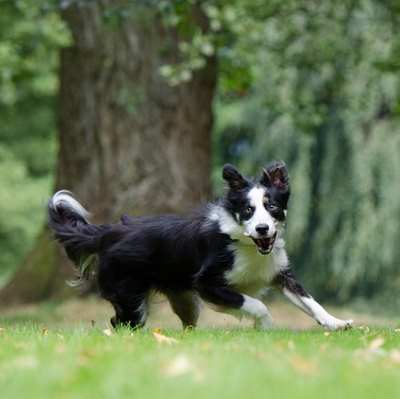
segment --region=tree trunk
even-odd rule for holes
[[[216,80],[216,59],[208,58],[204,68],[195,72],[189,82],[172,87],[160,76],[160,65],[179,61],[178,45],[182,39],[176,30],[166,29],[152,7],[136,7],[135,13],[113,24],[105,23],[104,16],[116,1],[104,0],[95,2],[75,3],[63,11],[63,17],[72,32],[73,44],[61,51],[60,69],[59,122],[59,148],[56,189],[70,189],[91,213],[93,222],[116,222],[121,213],[140,214],[155,214],[165,212],[185,212],[207,199],[210,191],[209,179],[210,169],[210,133],[212,125],[212,104]],[[71,265],[51,241],[48,232],[44,230],[35,248],[12,280],[0,294],[0,303],[24,302],[76,294],[73,290],[65,288],[65,279],[72,275]],[[198,9],[193,9],[193,20],[203,29],[207,29],[207,22]]]

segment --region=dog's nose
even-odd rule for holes
[[[256,226],[255,229],[260,235],[266,235],[269,229],[269,226],[266,224],[260,224]]]

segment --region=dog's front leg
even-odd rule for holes
[[[272,318],[267,308],[264,303],[257,299],[237,292],[227,287],[216,287],[204,286],[199,289],[200,295],[205,301],[217,306],[217,310],[227,311],[229,314],[233,310],[250,317],[254,319],[256,328],[267,329],[271,327],[272,323]]]
[[[254,319],[254,325],[256,329],[264,330],[269,329],[272,325],[273,320],[265,304],[259,300],[243,294],[242,293],[244,300],[243,304],[240,310]]]
[[[322,326],[330,330],[334,330],[350,328],[352,326],[353,320],[340,320],[331,315],[318,303],[314,300],[296,279],[290,269],[286,269],[278,274],[274,279],[274,283],[281,289],[283,293],[290,301],[307,314],[312,317]]]

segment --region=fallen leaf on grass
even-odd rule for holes
[[[298,372],[305,375],[315,375],[317,372],[317,367],[315,363],[315,362],[306,359],[300,356],[295,356],[290,359],[290,363],[293,368]]]
[[[95,357],[96,356],[96,352],[93,350],[89,348],[84,348],[86,349],[81,350],[80,355],[82,357],[90,359]]]
[[[291,340],[289,340],[288,343],[288,349],[291,350],[295,350],[296,347],[294,342]]]
[[[103,330],[103,334],[110,337],[111,336],[113,335],[112,331],[108,328]]]
[[[162,367],[162,373],[167,377],[177,377],[188,374],[193,374],[196,381],[200,381],[204,378],[203,374],[197,366],[184,354],[180,354],[174,358],[169,362]]]
[[[375,359],[379,356],[384,356],[386,353],[382,348],[385,342],[385,341],[384,337],[379,336],[375,338],[374,338],[365,349],[360,349],[355,351],[354,354],[356,358],[361,358],[365,361],[370,361]]]
[[[154,337],[159,344],[166,344],[170,345],[178,343],[179,341],[174,338],[165,336],[159,332],[156,332],[155,329],[152,333]]]
[[[48,330],[47,328],[43,328],[42,330],[42,334],[43,336],[47,336],[49,331]]]
[[[384,338],[379,336],[378,337],[372,340],[369,345],[368,348],[370,351],[376,351],[380,349],[383,345],[385,342]]]
[[[93,362],[96,357],[96,352],[90,349],[86,348],[87,349],[84,349],[80,352],[77,361],[78,359],[78,365],[83,366],[85,366],[90,363],[94,363]]]
[[[264,352],[256,351],[258,352],[255,352],[254,356],[258,359],[262,360],[266,359],[268,355]]]
[[[400,364],[400,350],[394,349],[396,350],[393,350],[389,353],[389,357],[391,361],[395,363]]]
[[[328,345],[324,343],[325,344],[321,344],[319,348],[320,353],[321,352],[325,352],[327,350],[328,346]]]
[[[171,377],[176,377],[187,373],[191,371],[192,371],[193,367],[192,363],[189,360],[185,355],[179,355],[170,362],[164,366],[163,371],[164,375]]]
[[[38,366],[38,362],[36,358],[32,356],[20,356],[15,359],[13,363],[15,367],[26,369],[33,369],[37,367]]]
[[[66,352],[66,348],[65,345],[62,344],[55,347],[55,352],[59,354],[62,354]]]
[[[211,346],[210,342],[206,341],[206,342],[201,343],[200,348],[201,350],[205,351],[209,351],[211,350]]]
[[[14,344],[15,348],[23,350],[28,350],[29,347],[30,349],[30,343],[25,341],[21,342],[17,342]]]

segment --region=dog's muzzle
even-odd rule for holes
[[[251,237],[254,242],[256,245],[258,250],[261,254],[265,255],[269,254],[272,250],[276,239],[277,233],[276,231],[275,233],[272,237],[268,237],[258,238]]]

